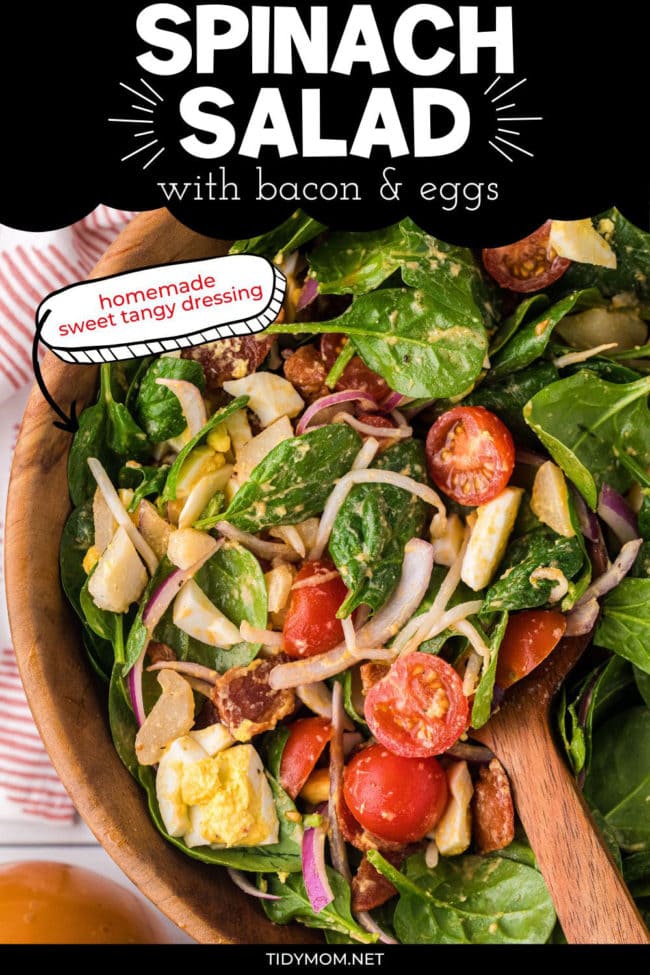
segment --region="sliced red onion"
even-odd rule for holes
[[[192,676],[210,684],[214,685],[219,676],[217,671],[200,664],[188,661],[158,661],[146,667],[148,672],[154,672],[162,670],[173,670],[185,676]]]
[[[577,603],[576,608],[583,606],[592,600],[598,599],[615,588],[630,571],[635,562],[642,544],[642,539],[638,538],[624,544],[621,549],[614,563],[597,579],[589,587]]]
[[[269,561],[278,556],[286,561],[297,561],[300,557],[290,546],[283,543],[270,542],[259,539],[254,535],[240,530],[225,521],[218,521],[214,528],[224,537],[237,542],[259,557]]]
[[[186,569],[176,569],[157,587],[147,603],[142,616],[142,621],[149,634],[153,634],[154,630],[167,609],[184,584],[191,579],[199,570],[216,552],[223,545],[223,540],[215,541],[214,546],[210,549],[198,560]]]
[[[300,292],[296,306],[296,311],[300,312],[310,305],[315,300],[318,295],[318,281],[313,277],[307,277]]]
[[[130,699],[134,714],[138,727],[142,727],[146,718],[143,696],[142,685],[143,665],[149,639],[147,637],[143,650],[128,675],[128,684]]]
[[[537,468],[542,466],[549,458],[535,451],[530,450],[526,448],[517,449],[515,457],[516,463]]]
[[[592,598],[582,605],[579,605],[566,615],[566,627],[565,636],[572,637],[583,635],[591,632],[597,621],[600,609],[597,599]]]
[[[398,942],[387,934],[377,923],[372,917],[369,912],[361,911],[354,914],[360,925],[368,932],[378,936],[379,942],[385,944],[398,944]]]
[[[299,421],[296,428],[296,434],[300,435],[306,432],[315,416],[326,408],[340,405],[347,402],[360,401],[365,404],[366,409],[377,410],[377,402],[375,397],[371,396],[368,392],[360,390],[345,390],[325,395],[318,399],[308,407]]]
[[[494,754],[486,747],[477,745],[473,745],[461,742],[458,742],[446,750],[445,754],[459,760],[481,764],[488,764],[494,758]]]
[[[344,765],[343,731],[344,723],[343,692],[341,684],[337,680],[332,689],[332,735],[330,741],[330,781],[329,804],[330,851],[334,868],[350,883],[351,876],[344,839],[339,827],[337,814],[338,800],[342,796]]]
[[[598,502],[597,513],[604,523],[608,525],[622,544],[638,538],[639,534],[636,516],[624,498],[615,490],[607,484],[603,484],[600,493]]]
[[[383,412],[389,412],[401,406],[408,398],[397,392],[392,392],[381,402],[380,407]]]
[[[195,436],[207,423],[207,414],[204,399],[198,387],[193,383],[183,380],[163,378],[157,378],[156,383],[167,388],[177,397],[184,417],[186,421],[188,431],[191,438]]]
[[[389,438],[394,440],[405,439],[412,436],[413,431],[411,427],[407,426],[387,427],[376,427],[371,424],[365,423],[348,413],[340,413],[335,418],[335,422],[345,422],[362,435],[373,436],[379,438]]]
[[[571,490],[572,498],[579,522],[582,534],[592,543],[597,543],[600,539],[600,527],[597,519],[595,515],[587,506],[583,498],[576,489],[572,485]]]
[[[327,874],[325,860],[325,847],[326,831],[321,827],[311,827],[304,830],[302,842],[302,869],[306,892],[314,912],[318,913],[334,900],[334,895]]]
[[[227,872],[231,880],[240,890],[253,897],[265,900],[276,901],[281,899],[280,895],[275,895],[261,891],[252,883],[248,880],[243,872],[232,868],[227,868]]]

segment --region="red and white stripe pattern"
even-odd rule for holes
[[[128,222],[134,214],[101,205],[87,217],[70,227],[50,233],[27,233],[0,227],[0,403],[13,392],[34,379],[31,361],[35,310],[42,299],[49,293],[86,277],[116,235]]]
[[[0,226],[0,519],[4,515],[9,470],[19,422],[33,376],[31,354],[35,312],[39,303],[48,293],[85,277],[117,234],[133,215],[102,206],[74,226],[50,233],[24,233]],[[2,580],[4,525],[0,520],[0,821],[31,820],[63,825],[71,824],[75,817],[74,807],[50,762],[31,715],[22,687],[9,632]]]

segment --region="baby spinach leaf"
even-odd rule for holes
[[[477,312],[469,318],[454,314],[432,293],[424,290],[386,288],[369,294],[359,296],[341,316],[330,321],[271,326],[267,331],[281,333],[342,333],[348,336],[367,366],[382,376],[393,389],[411,397],[443,397],[455,395],[467,389],[480,373],[487,349],[487,336]]]
[[[490,344],[489,356],[493,356],[505,346],[518,330],[527,318],[531,309],[541,311],[550,305],[548,297],[543,294],[535,294],[521,301],[515,310],[499,327]]]
[[[633,292],[643,301],[650,300],[650,281],[647,270],[650,266],[650,235],[627,220],[616,207],[597,216],[593,221],[596,228],[605,238],[617,255],[617,265],[615,269],[611,269],[573,262],[557,286],[563,290],[580,288],[597,287],[604,296],[612,296],[624,292]]]
[[[395,930],[400,941],[407,944],[470,944],[545,943],[553,930],[556,918],[552,903],[541,874],[535,869],[518,862],[500,857],[466,855],[452,858],[441,858],[435,870],[428,869],[422,854],[408,858],[403,874],[391,866],[378,851],[369,851],[368,860],[397,887],[400,897],[394,916]]]
[[[265,766],[276,780],[280,781],[280,766],[283,752],[290,733],[289,728],[285,725],[279,725],[273,731],[269,732],[264,735],[261,753]]]
[[[222,513],[226,506],[225,496],[222,491],[217,491],[210,500],[202,512],[198,520],[194,522],[192,527],[196,529],[205,531],[214,527],[222,518]]]
[[[350,470],[353,461],[361,446],[361,440],[357,433],[345,424],[330,424],[282,442],[274,447],[252,472],[248,480],[237,492],[223,518],[238,528],[250,532],[256,532],[273,525],[293,525],[322,512],[325,503],[337,480]]]
[[[623,860],[623,873],[625,881],[631,892],[634,897],[650,897],[650,852],[635,853]]]
[[[238,626],[245,620],[257,628],[265,628],[267,621],[267,592],[263,572],[255,556],[238,543],[228,542],[216,552],[194,577],[196,582],[211,602],[230,620]],[[168,609],[155,631],[156,639],[172,647],[180,658],[205,665],[222,673],[232,667],[246,666],[255,658],[261,645],[244,641],[226,649],[210,646],[188,635],[173,623],[173,606]]]
[[[104,640],[108,641],[117,649],[116,660],[123,659],[124,654],[123,637],[123,631],[124,615],[101,609],[96,605],[88,589],[89,582],[91,576],[88,576],[80,592],[80,604],[85,620],[92,631]]]
[[[483,727],[490,718],[498,658],[499,649],[504,636],[508,620],[508,612],[502,612],[491,632],[487,643],[490,649],[490,656],[488,665],[483,671],[475,694],[471,717],[471,726],[477,729]]]
[[[504,376],[499,383],[484,383],[462,401],[464,405],[480,405],[494,412],[508,428],[519,443],[526,442],[536,442],[534,437],[524,419],[522,411],[527,402],[537,393],[560,378],[558,372],[553,363],[541,361],[534,365],[508,376]]]
[[[122,762],[134,778],[139,782],[139,764],[135,752],[135,738],[138,730],[138,726],[133,713],[128,692],[121,672],[123,667],[117,660],[112,671],[109,688],[108,703],[109,720],[113,741],[117,752]]]
[[[237,869],[263,873],[279,871],[289,873],[299,872],[301,868],[300,846],[302,831],[300,823],[287,818],[287,813],[296,814],[295,805],[272,776],[267,776],[273,795],[280,825],[279,839],[278,843],[261,846],[214,849],[210,845],[189,848],[182,838],[169,836],[161,816],[156,794],[155,773],[152,767],[140,766],[138,770],[140,782],[147,794],[150,814],[159,832],[172,844],[188,856],[205,863],[227,866]]]
[[[143,459],[150,453],[150,445],[145,434],[136,423],[126,406],[115,399],[111,377],[111,366],[105,363],[100,368],[100,388],[97,402],[83,411],[79,419],[79,426],[72,443],[68,460],[68,480],[70,495],[75,507],[94,496],[96,484],[87,464],[88,457],[97,457],[103,464],[111,478],[115,477],[121,461],[128,459]]]
[[[597,645],[605,647],[631,662],[644,673],[650,675],[650,578],[625,578],[602,600],[602,615],[595,634],[594,641]]]
[[[325,229],[323,225],[312,219],[300,210],[296,210],[287,220],[276,228],[256,237],[235,241],[230,248],[230,254],[257,254],[279,262],[283,259],[285,255],[297,249],[315,237]]]
[[[130,488],[134,490],[134,495],[128,509],[131,513],[137,510],[141,501],[148,497],[159,495],[163,489],[168,475],[169,465],[162,465],[158,467],[150,466],[132,466],[124,465],[118,473],[118,483],[121,488]]]
[[[400,577],[405,545],[411,538],[420,536],[425,523],[426,508],[423,502],[409,492],[385,484],[367,484],[354,487],[341,507],[334,523],[329,545],[329,551],[349,591],[349,595],[341,606],[337,615],[343,619],[364,602],[375,610],[382,606],[394,589]],[[378,456],[372,467],[403,473],[423,483],[427,482],[424,450],[422,444],[414,439],[396,444]]]
[[[563,318],[572,312],[598,304],[602,299],[598,291],[594,289],[573,292],[551,307],[545,309],[534,318],[521,327],[505,345],[492,359],[492,367],[488,374],[488,380],[492,382],[528,366],[543,354],[551,338],[554,329]]]
[[[601,812],[614,831],[618,843],[624,850],[639,852],[650,850],[650,804],[647,798],[650,793],[650,710],[644,707],[636,707],[617,715],[603,725],[594,735],[592,761],[585,782],[585,794]]]
[[[162,503],[176,499],[176,488],[179,475],[185,461],[192,450],[202,442],[215,427],[246,406],[249,396],[240,396],[216,411],[206,424],[181,450],[169,470],[161,498]]]
[[[309,254],[310,275],[317,279],[320,294],[364,294],[377,288],[399,268],[404,241],[400,223],[379,230],[362,233],[331,233]]]
[[[558,535],[546,526],[516,539],[509,544],[499,570],[499,578],[488,588],[481,614],[504,609],[513,611],[546,605],[556,583],[552,580],[540,579],[531,581],[531,576],[535,570],[541,567],[559,568],[567,579],[572,579],[582,566],[584,557],[579,537],[568,538]]]
[[[646,706],[650,708],[650,675],[649,675],[635,667],[633,669],[635,682],[638,690],[646,705]]]
[[[605,481],[619,491],[627,491],[633,479],[618,460],[624,451],[641,465],[650,466],[650,412],[646,401],[650,390],[650,376],[628,384],[608,383],[587,370],[582,370],[574,375],[554,383],[534,396],[524,408],[524,418],[594,511],[597,505],[598,489]]]
[[[350,887],[342,876],[331,868],[327,867],[327,874],[334,897],[333,901],[317,913],[313,912],[306,890],[302,874],[293,873],[283,881],[277,876],[268,877],[268,892],[281,897],[280,901],[262,901],[265,913],[275,924],[285,924],[297,919],[308,927],[334,931],[363,943],[370,944],[377,940],[377,936],[366,932],[352,917]]]
[[[196,385],[202,393],[205,389],[205,377],[203,369],[199,361],[162,356],[151,364],[141,381],[136,407],[139,420],[151,440],[156,443],[178,436],[186,429],[187,423],[177,396],[168,388],[157,383],[157,379],[169,379],[186,381]]]

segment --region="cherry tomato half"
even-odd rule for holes
[[[283,629],[283,646],[286,653],[293,658],[309,657],[328,651],[344,639],[341,620],[336,618],[336,613],[348,594],[347,590],[339,574],[332,577],[332,573],[336,571],[332,563],[324,560],[305,562],[294,581],[294,587],[305,580],[317,580],[320,575],[329,577],[323,582],[314,581],[310,584],[293,589]]]
[[[292,799],[296,798],[305,784],[331,737],[331,723],[328,719],[320,717],[311,717],[297,720],[289,726],[289,735],[282,754],[279,772],[280,784]]]
[[[550,244],[551,221],[549,220],[529,236],[515,243],[503,247],[483,249],[482,254],[484,266],[492,278],[502,287],[521,293],[528,293],[543,289],[557,280],[565,273],[571,262],[557,255]]]
[[[502,689],[506,689],[535,669],[555,648],[565,633],[566,627],[566,617],[558,611],[534,609],[518,612],[510,616],[504,637],[499,650],[496,675],[496,682]]]
[[[367,367],[359,355],[355,355],[345,368],[335,387],[336,391],[341,391],[350,389],[361,390],[368,393],[379,402],[390,394],[391,390],[382,377]],[[321,336],[320,345],[321,354],[327,370],[331,369],[347,341],[346,335],[328,333]]]
[[[458,503],[468,506],[481,505],[497,496],[506,486],[513,472],[515,460],[515,448],[511,434],[499,418],[482,406],[461,407],[451,409],[438,418],[429,431],[426,442],[426,451],[429,473],[435,485]]]
[[[441,766],[435,758],[409,758],[394,754],[378,743],[356,753],[344,770],[344,799],[353,815],[363,828],[383,839],[405,843],[415,842],[425,836],[438,822],[446,806],[448,795],[446,776]]]
[[[429,757],[441,754],[455,743],[468,726],[468,702],[463,692],[462,681],[454,669],[441,658],[420,652],[413,652],[398,659],[391,667],[387,675],[371,688],[366,697],[364,712],[369,727],[378,742],[397,755],[413,758]]]

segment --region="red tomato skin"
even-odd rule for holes
[[[560,612],[554,610],[532,609],[514,613],[510,616],[504,637],[501,644],[497,663],[496,680],[497,685],[505,690],[534,670],[555,648],[564,635],[566,628],[566,617]]]
[[[526,238],[509,245],[495,248],[487,248],[482,251],[482,258],[486,271],[501,287],[520,293],[529,293],[541,290],[558,280],[566,271],[570,265],[570,261],[557,255],[550,245],[551,220],[549,220]]]
[[[332,649],[344,639],[341,620],[336,618],[336,613],[349,593],[338,573],[337,577],[320,584],[310,585],[293,590],[283,629],[283,647],[288,656],[295,659],[316,655]],[[325,560],[319,560],[305,563],[297,575],[293,585],[311,577],[335,571],[332,563]]]
[[[508,429],[497,416],[482,406],[459,407],[447,411],[433,424],[428,433],[426,443],[426,455],[429,472],[433,483],[455,501],[465,506],[478,506],[492,500],[506,487],[514,469],[515,459],[515,448],[513,439]]]
[[[331,737],[332,727],[328,719],[320,717],[310,717],[296,720],[289,727],[289,735],[282,754],[279,772],[280,785],[295,800],[309,777]]]
[[[399,658],[391,667],[387,675],[372,687],[366,695],[364,713],[370,730],[379,743],[396,755],[411,758],[427,758],[442,754],[455,743],[468,727],[469,713],[468,701],[464,694],[460,677],[450,664],[435,655],[413,652]]]
[[[378,743],[360,751],[351,759],[344,771],[344,798],[352,814],[362,827],[381,839],[393,842],[411,843],[422,839],[438,822],[447,804],[448,792],[445,772],[435,758],[409,758],[396,755]]]
[[[369,393],[378,403],[392,392],[383,378],[366,366],[360,356],[355,355],[345,368],[335,387],[336,391],[342,391],[350,389],[359,390]],[[340,334],[327,333],[321,336],[320,347],[321,355],[328,373],[345,345],[346,337]]]

